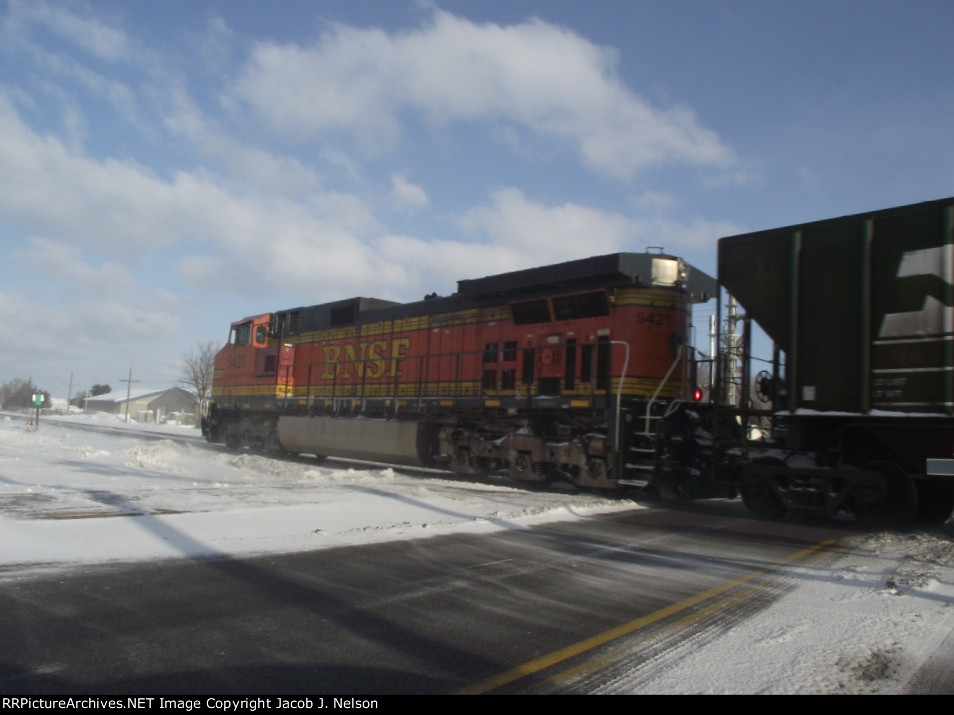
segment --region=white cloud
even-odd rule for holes
[[[203,78],[177,75],[174,62],[148,45],[121,62],[123,44],[106,32],[82,53],[26,36],[27,52],[43,84],[0,87],[0,224],[23,248],[5,253],[8,271],[0,308],[60,329],[20,339],[16,360],[27,363],[31,352],[69,344],[70,358],[105,353],[126,364],[135,352],[175,354],[190,326],[205,319],[229,321],[251,312],[362,295],[412,301],[430,292],[453,293],[459,280],[659,243],[659,232],[680,239],[706,235],[706,225],[638,216],[673,213],[664,196],[645,195],[632,215],[568,201],[539,201],[513,186],[495,189],[483,204],[438,208],[451,233],[429,239],[396,233],[376,213],[387,208],[402,214],[402,232],[434,233],[433,224],[411,225],[410,216],[436,201],[415,178],[433,169],[408,156],[374,163],[374,179],[364,158],[339,136],[351,135],[367,150],[382,151],[423,122],[431,129],[462,123],[483,123],[490,140],[514,146],[578,151],[582,162],[612,176],[629,176],[655,162],[688,161],[730,169],[727,150],[688,113],[650,106],[618,80],[615,53],[540,20],[512,26],[481,25],[437,11],[423,27],[402,33],[334,26],[312,46],[259,43],[228,100],[245,113],[228,115],[196,94]],[[43,4],[35,15],[18,2],[19,21],[53,27],[59,36],[81,27],[74,12]],[[47,285],[43,296],[16,293],[17,272],[41,272]],[[223,21],[215,20],[208,32],[221,38],[220,60],[240,46]],[[275,141],[248,119],[250,108],[282,135]],[[296,147],[290,133],[306,140],[308,148]],[[207,72],[222,77],[224,62]]]
[[[163,221],[157,221],[172,197],[172,188],[158,180],[142,167],[133,162],[108,159],[101,162],[91,160],[66,147],[55,136],[42,136],[24,125],[8,101],[0,94],[0,164],[5,168],[0,174],[0,211],[7,221],[29,226],[31,233],[73,236],[74,240],[104,244],[125,250],[132,250],[164,233]]]
[[[455,292],[458,280],[495,274],[527,266],[526,257],[518,251],[504,245],[481,243],[469,243],[453,240],[426,240],[411,236],[390,234],[374,242],[374,252],[378,262],[380,279],[376,297],[393,298],[409,301],[422,299],[423,295],[433,292],[445,295]]]
[[[724,167],[735,162],[731,151],[685,107],[655,107],[622,83],[616,72],[617,54],[564,29],[537,19],[517,25],[480,24],[437,10],[426,25],[415,31],[389,34],[381,30],[335,25],[310,46],[257,42],[242,76],[232,89],[228,100],[246,103],[277,132],[293,132],[302,139],[330,131],[351,133],[363,148],[379,152],[393,145],[402,132],[402,112],[411,109],[436,124],[455,121],[510,122],[576,148],[585,164],[612,177],[627,178],[653,164],[676,162]]]
[[[349,278],[364,286],[372,284],[372,271],[361,272],[363,248],[359,237],[380,228],[363,200],[345,193],[304,190],[315,186],[316,178],[295,161],[284,162],[264,153],[251,152],[243,161],[258,163],[260,181],[239,188],[207,171],[177,172],[167,181],[134,162],[112,160],[96,161],[67,148],[56,137],[39,135],[23,124],[10,104],[0,94],[0,165],[0,213],[8,224],[18,224],[33,235],[61,237],[71,245],[88,247],[135,263],[173,248],[197,251],[212,244],[229,257],[233,275],[248,275],[250,281],[269,280],[306,286],[321,278],[342,287]],[[281,182],[296,184],[298,196],[270,192]],[[186,262],[187,273],[195,274],[196,267]],[[255,269],[240,271],[236,266]],[[241,290],[241,281],[232,289]]]
[[[662,218],[642,219],[569,202],[550,205],[532,200],[513,186],[494,191],[488,203],[463,212],[456,226],[477,241],[431,240],[388,234],[364,198],[344,192],[321,191],[314,175],[297,161],[284,162],[264,152],[250,151],[242,161],[259,169],[248,187],[205,171],[179,171],[166,181],[134,162],[90,159],[64,146],[56,137],[42,136],[22,124],[11,105],[0,96],[0,161],[8,169],[0,175],[0,210],[8,222],[18,222],[34,235],[57,237],[57,245],[85,246],[142,266],[150,255],[162,255],[173,247],[184,252],[177,260],[178,276],[194,287],[211,277],[220,288],[245,293],[265,292],[272,285],[302,295],[302,303],[364,293],[404,300],[443,287],[449,274],[455,280],[606,253],[663,244],[672,252],[708,240],[710,227]],[[427,205],[428,195],[398,172],[392,176],[392,198],[412,207]],[[195,127],[181,129],[195,139],[209,132],[200,120]],[[665,197],[648,197],[645,201],[665,208]],[[283,176],[298,188],[293,192],[280,180]]]
[[[95,265],[76,247],[60,241],[34,238],[7,252],[6,259],[16,264],[29,288],[18,291],[11,287],[0,295],[0,335],[7,346],[0,358],[0,368],[8,377],[46,374],[40,381],[48,380],[51,373],[65,377],[74,369],[116,370],[116,362],[126,365],[135,358],[143,362],[171,349],[185,332],[186,306],[180,298],[157,284],[164,276],[146,277],[136,276],[129,268],[108,260]]]
[[[649,190],[631,199],[630,204],[635,208],[641,212],[653,213],[669,211],[676,207],[677,203],[676,197],[671,194],[663,192]]]
[[[199,110],[181,86],[169,91],[170,108],[162,123],[172,134],[188,142],[199,156],[212,167],[218,168],[232,185],[250,187],[258,193],[277,193],[292,196],[302,196],[318,190],[320,178],[316,172],[298,159],[287,155],[277,155],[257,147],[242,143],[231,136],[225,127]]]
[[[430,201],[428,194],[423,188],[409,181],[402,175],[397,173],[392,175],[392,182],[391,197],[392,201],[397,207],[408,210],[418,209],[428,205]]]
[[[631,250],[638,251],[646,250],[650,246],[662,247],[666,252],[697,260],[700,255],[707,264],[714,262],[716,251],[716,240],[721,237],[739,233],[743,230],[737,223],[696,218],[676,219],[662,215],[647,217],[640,217],[634,221],[634,236]]]
[[[433,291],[446,294],[455,291],[457,280],[481,277],[535,266],[625,250],[627,242],[638,225],[626,216],[569,203],[553,206],[529,200],[519,189],[501,188],[493,193],[488,203],[468,211],[458,219],[457,225],[465,234],[476,235],[477,240],[471,242],[448,239],[426,240],[412,236],[391,234],[374,241],[372,254],[378,260],[382,286],[401,287],[404,299],[414,299]]]
[[[13,21],[21,27],[38,24],[100,59],[111,61],[123,60],[129,56],[131,44],[127,35],[123,30],[98,18],[83,15],[62,4],[52,4],[39,0],[8,0]]]
[[[616,252],[641,252],[652,246],[660,246],[670,253],[705,262],[702,267],[710,271],[717,237],[740,232],[737,224],[694,218],[672,218],[666,211],[676,204],[662,195],[647,197],[653,212],[628,215],[570,203],[552,205],[528,199],[519,189],[508,187],[495,190],[487,203],[469,210],[457,219],[457,228],[476,239],[469,241],[442,239],[426,240],[415,236],[388,234],[372,242],[370,253],[380,277],[378,292],[390,290],[390,294],[380,296],[412,300],[432,291],[447,294],[456,289],[456,281]]]
[[[541,256],[545,256],[547,263],[622,250],[633,229],[632,220],[621,214],[603,211],[573,203],[551,206],[531,201],[517,188],[500,188],[493,193],[491,203],[468,211],[461,219],[460,224],[463,229],[480,233],[491,243],[503,246],[535,263],[541,262]]]

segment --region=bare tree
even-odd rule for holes
[[[179,381],[180,386],[192,392],[197,397],[196,410],[196,424],[198,424],[202,409],[210,397],[213,375],[215,356],[219,349],[219,344],[213,341],[198,344],[195,348],[183,356],[183,371]]]
[[[30,407],[34,406],[34,394],[40,394],[44,395],[42,406],[47,406],[51,404],[48,391],[39,389],[30,379],[16,378],[0,386],[0,407],[17,408]]]

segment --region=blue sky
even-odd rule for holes
[[[954,79],[954,4],[948,1],[802,0],[795,2],[671,0],[538,1],[288,0],[281,2],[174,0],[0,0],[0,382],[26,376],[56,396],[99,382],[118,387],[131,366],[139,387],[171,387],[181,372],[182,356],[201,342],[226,339],[229,322],[248,315],[360,295],[411,301],[433,291],[449,295],[461,279],[606,253],[661,246],[713,274],[719,236],[954,195]]]

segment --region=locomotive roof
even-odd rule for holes
[[[482,306],[500,301],[548,295],[555,292],[582,290],[627,285],[652,286],[653,264],[654,259],[675,257],[662,254],[615,253],[473,279],[458,280],[458,291],[450,296],[430,295],[419,301],[404,304],[380,299],[358,297],[312,306],[277,312],[277,316],[295,314],[296,328],[288,328],[296,332],[357,324],[367,322],[405,318]],[[688,266],[687,288],[694,301],[704,302],[716,293],[716,281],[711,276]]]
[[[458,281],[458,295],[478,296],[516,292],[545,287],[549,290],[563,288],[611,286],[625,284],[650,287],[652,281],[653,261],[658,258],[676,259],[676,257],[664,254],[638,253],[614,253],[480,278]],[[702,301],[715,294],[716,280],[701,271],[690,269],[687,288]]]

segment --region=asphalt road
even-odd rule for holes
[[[839,523],[767,523],[750,519],[736,502],[710,502],[684,510],[637,510],[485,536],[452,536],[248,559],[225,559],[86,568],[49,575],[0,579],[0,690],[4,693],[264,694],[269,693],[356,694],[476,692],[589,692],[595,683],[690,638],[769,603],[783,586],[774,577],[785,563],[825,556],[824,542],[845,535]]]

